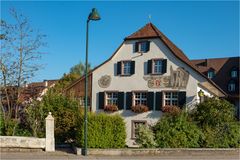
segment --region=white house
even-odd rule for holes
[[[129,36],[125,38],[123,42],[111,57],[103,63],[91,71],[89,75],[90,82],[89,89],[89,99],[92,112],[100,112],[104,111],[104,107],[111,105],[116,105],[119,110],[111,114],[120,114],[124,119],[126,123],[127,139],[126,145],[131,146],[135,145],[135,131],[137,124],[144,123],[152,124],[156,123],[163,114],[161,110],[163,106],[178,106],[181,108],[184,106],[190,107],[194,104],[199,101],[198,93],[201,89],[205,95],[211,96],[224,97],[225,93],[213,82],[200,72],[195,67],[181,50],[176,46],[161,32],[151,23],[148,23],[141,29]],[[85,91],[76,89],[84,87],[78,87],[84,84],[84,77],[83,77],[68,87],[67,90],[73,92],[76,96]],[[141,113],[136,113],[132,111],[132,107],[147,106],[149,111]]]

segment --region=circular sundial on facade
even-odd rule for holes
[[[105,75],[101,77],[98,81],[99,86],[102,88],[106,88],[110,86],[111,81],[111,77],[109,75]]]

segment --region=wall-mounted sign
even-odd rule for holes
[[[105,75],[101,77],[98,81],[99,86],[102,88],[106,88],[110,86],[111,81],[111,77],[109,75]]]
[[[152,76],[144,77],[144,78],[147,82],[149,88],[180,88],[178,89],[186,88],[188,81],[189,77],[189,73],[182,68],[180,68],[180,67],[175,70],[172,69],[172,65],[170,68],[170,76]]]

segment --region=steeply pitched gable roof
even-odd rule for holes
[[[209,79],[203,74],[194,66],[183,52],[172,42],[160,31],[151,23],[149,23],[134,33],[124,39],[124,41],[131,40],[141,39],[158,38],[163,41],[163,42],[170,50],[176,57],[189,66],[194,70],[205,78],[216,88],[223,94],[221,95],[226,95],[226,93],[218,86],[212,81]],[[111,60],[123,44],[123,42],[120,46],[110,58],[92,70],[91,71],[89,74],[93,73],[92,72],[106,63]],[[81,80],[77,81],[76,80],[75,84],[79,82]],[[67,88],[69,88],[74,85],[71,85]]]

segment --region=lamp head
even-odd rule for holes
[[[89,20],[91,20],[96,21],[101,19],[99,13],[98,13],[96,8],[93,8],[91,13],[89,14],[88,19]]]

